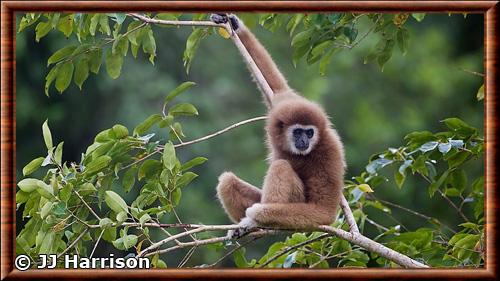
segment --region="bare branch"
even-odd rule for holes
[[[354,217],[347,201],[343,194],[341,196],[341,200],[340,205],[344,213],[344,215],[348,223],[349,227],[351,233],[359,233],[359,230]]]
[[[137,19],[144,22],[151,24],[169,25],[178,26],[194,26],[215,27],[219,27],[226,28],[227,30],[227,26],[223,24],[219,24],[209,21],[186,21],[168,20],[164,20],[154,19],[138,14],[133,13],[129,13],[128,15]]]
[[[181,143],[174,145],[175,148],[193,144],[196,143],[201,142],[214,137],[222,134],[233,129],[246,124],[262,120],[264,120],[268,117],[264,116],[261,116],[249,119],[248,119],[234,124],[221,130],[206,136],[193,140]]]

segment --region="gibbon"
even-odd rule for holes
[[[304,98],[289,87],[287,82],[264,47],[235,15],[211,14],[211,20],[216,23],[229,23],[236,33],[261,71],[274,93],[272,97],[265,128],[267,135],[270,166],[265,177],[262,190],[240,179],[229,171],[220,175],[217,190],[217,195],[230,219],[241,226],[242,230],[228,235],[241,236],[253,228],[260,226],[293,229],[306,229],[321,225],[328,225],[334,221],[340,203],[345,170],[344,149],[340,138],[330,122],[329,118],[320,106]]]

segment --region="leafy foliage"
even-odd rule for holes
[[[17,237],[17,254],[29,254],[35,261],[40,253],[61,253],[78,237],[83,234],[83,239],[76,244],[75,249],[81,255],[88,255],[87,246],[98,241],[100,236],[119,250],[127,250],[134,247],[139,251],[142,244],[150,239],[149,228],[144,225],[148,222],[158,222],[162,216],[173,211],[182,198],[182,192],[198,175],[189,170],[203,163],[208,159],[201,157],[197,157],[182,164],[176,156],[174,142],[181,141],[182,132],[180,126],[174,128],[180,107],[186,109],[181,112],[183,116],[197,116],[197,110],[193,105],[185,103],[175,104],[167,108],[173,99],[193,85],[193,82],[187,82],[170,92],[166,99],[162,114],[157,114],[158,118],[149,118],[135,128],[132,136],[125,126],[118,124],[99,133],[78,162],[62,162],[62,141],[55,148],[52,143],[53,139],[47,121],[42,126],[43,135],[47,148],[47,155],[33,160],[24,167],[23,174],[27,177],[41,168],[46,172],[38,177],[25,178],[18,183],[19,189],[16,195],[17,208],[23,207],[22,217],[29,219],[24,228]],[[156,124],[170,132],[170,140],[153,140],[154,134],[144,134]],[[139,190],[139,196],[131,202],[126,202],[122,196],[135,188]],[[140,226],[133,229],[123,223],[140,222]],[[156,264],[165,264],[155,257]]]

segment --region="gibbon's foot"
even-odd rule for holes
[[[239,224],[237,224],[241,227],[239,229],[231,230],[228,231],[227,236],[231,239],[238,239],[248,234],[254,229],[257,227],[257,223],[252,219],[248,217],[246,217],[241,220]]]
[[[228,22],[229,20],[232,29],[236,31],[239,27],[239,22],[237,17],[233,15],[229,14],[231,15],[220,13],[218,14],[211,14],[210,16],[210,20],[215,23],[220,24],[224,24]]]

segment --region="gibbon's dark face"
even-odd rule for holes
[[[312,151],[318,140],[318,129],[313,125],[309,125],[295,124],[287,128],[286,132],[288,147],[289,151],[294,154],[301,155],[306,155]]]

